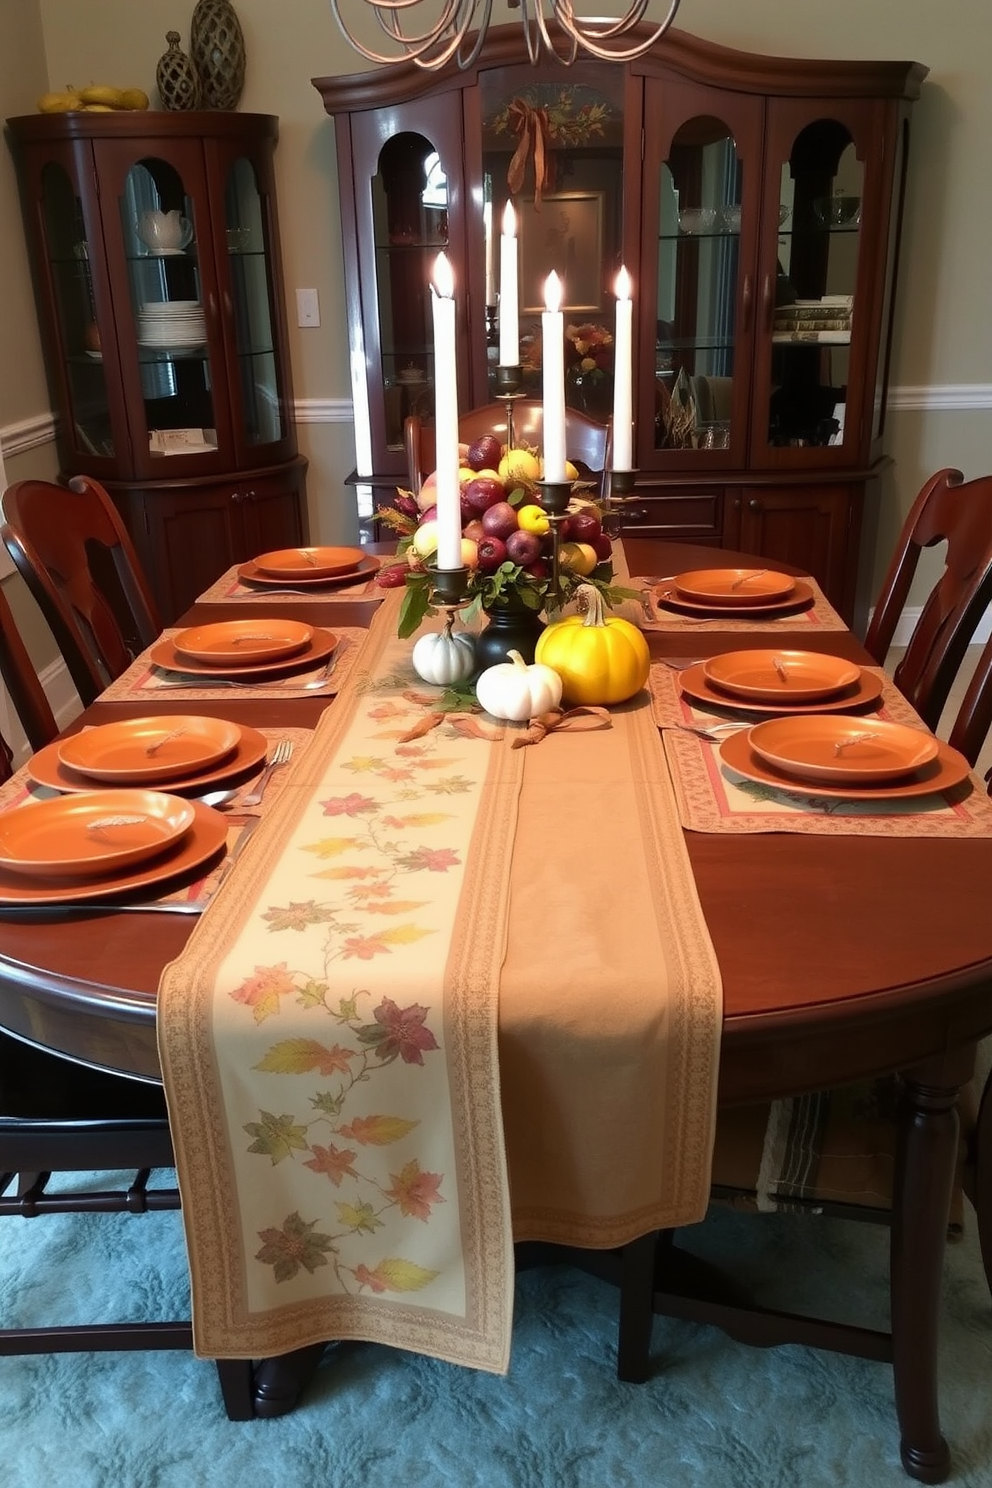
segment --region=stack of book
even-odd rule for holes
[[[773,341],[777,343],[806,342],[825,344],[846,344],[850,343],[853,306],[853,295],[826,295],[817,300],[799,300],[792,304],[775,307],[773,323]]]

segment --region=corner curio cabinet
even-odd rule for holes
[[[224,568],[264,550],[306,541],[305,463],[296,450],[272,164],[278,120],[250,114],[141,112],[116,114],[78,113],[15,118],[7,121],[18,165],[58,433],[62,475],[91,474],[105,485],[123,514],[166,620],[178,615]]]
[[[433,378],[429,280],[434,257],[443,245],[456,276],[460,402],[465,409],[493,399],[498,355],[500,226],[505,202],[512,199],[518,218],[520,347],[525,391],[541,391],[540,288],[552,268],[564,279],[566,399],[598,417],[612,413],[614,274],[625,263],[635,283],[635,492],[624,517],[631,531],[742,549],[812,572],[849,621],[864,623],[884,447],[888,365],[911,104],[927,72],[918,63],[805,61],[743,54],[672,31],[636,62],[528,65],[520,26],[495,27],[472,68],[429,75],[407,63],[360,75],[314,80],[335,123],[356,422],[358,492],[383,500],[405,470],[402,433],[405,414],[433,412]]]

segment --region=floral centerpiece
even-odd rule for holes
[[[541,628],[540,614],[557,612],[573,598],[580,585],[588,584],[599,590],[607,607],[636,596],[636,592],[614,583],[611,539],[603,529],[601,509],[591,497],[592,484],[582,482],[574,465],[566,470],[574,485],[570,509],[560,523],[558,583],[554,583],[552,526],[541,499],[542,464],[538,450],[528,447],[505,449],[495,436],[488,435],[461,449],[462,561],[468,572],[463,622],[469,626],[483,611],[498,624],[515,617],[533,625],[535,639]],[[382,569],[378,580],[386,586],[406,586],[398,627],[400,637],[412,636],[426,616],[437,614],[435,591],[437,535],[434,476],[429,475],[418,494],[400,488],[394,509],[383,511],[383,518],[399,536],[397,562]]]

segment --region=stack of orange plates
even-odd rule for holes
[[[796,580],[791,576],[768,569],[721,568],[686,572],[675,576],[673,582],[679,595],[694,603],[740,606],[763,605],[786,600],[795,590]]]
[[[238,620],[205,624],[180,631],[171,640],[180,657],[216,666],[221,665],[248,666],[280,661],[302,651],[313,639],[313,627],[299,622],[268,617],[255,620]]]
[[[342,587],[369,579],[379,570],[381,559],[358,548],[344,547],[304,547],[266,552],[240,565],[237,571],[239,580],[254,585],[275,588],[331,588]]]
[[[266,736],[251,727],[216,718],[177,714],[126,719],[90,728],[49,744],[30,758],[27,769],[34,783],[63,792],[91,791],[98,785],[113,786],[139,784],[154,788],[164,785],[170,792],[202,794],[222,782],[234,781],[257,768],[267,753]]]

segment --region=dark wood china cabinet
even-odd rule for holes
[[[220,112],[73,113],[13,118],[8,123],[19,172],[54,406],[62,476],[90,474],[105,484],[125,518],[166,620],[176,617],[227,566],[264,550],[306,542],[305,461],[297,454],[273,174],[278,121],[270,116]]]
[[[889,349],[911,106],[927,70],[911,62],[831,62],[748,55],[672,31],[638,61],[528,65],[520,26],[493,28],[473,68],[428,74],[406,63],[359,75],[314,79],[336,131],[358,466],[351,479],[367,503],[404,477],[402,425],[408,411],[431,414],[433,374],[429,281],[434,256],[443,245],[456,274],[460,398],[465,408],[492,400],[498,354],[499,233],[504,204],[512,198],[519,217],[521,360],[527,389],[540,390],[540,285],[552,267],[565,279],[567,400],[597,415],[612,411],[613,277],[624,263],[634,279],[636,491],[625,517],[632,531],[747,550],[810,570],[849,621],[864,622],[884,444]]]

